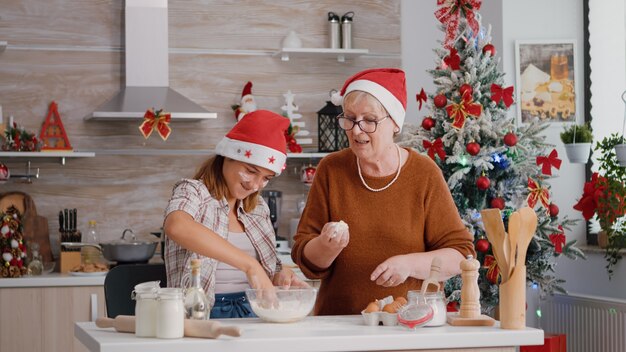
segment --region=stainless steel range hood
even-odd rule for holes
[[[216,118],[218,114],[209,112],[205,109],[176,91],[169,87],[168,16],[168,5],[167,0],[125,0],[125,53],[126,87],[110,100],[100,106],[86,119],[93,120],[118,120],[139,119],[143,117],[148,108],[163,109],[171,114],[172,120],[182,120],[186,121]]]

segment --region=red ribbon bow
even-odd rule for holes
[[[514,87],[512,86],[505,88],[500,87],[502,86],[495,84],[491,84],[491,98],[497,105],[502,99],[507,109],[513,102],[513,95]]]
[[[416,99],[419,104],[419,110],[421,110],[423,102],[426,102],[427,100],[427,96],[423,88],[422,88],[419,94],[416,95]]]
[[[558,158],[558,152],[554,148],[548,156],[538,156],[536,159],[536,165],[542,165],[542,174],[552,176],[551,168],[554,167],[559,170],[561,165],[562,160]]]
[[[588,221],[594,214],[598,206],[599,199],[603,197],[607,186],[606,179],[602,176],[600,176],[597,172],[592,174],[592,178],[589,182],[585,182],[581,199],[574,205],[574,209],[582,212],[583,217]]]
[[[441,161],[445,160],[446,156],[441,138],[437,138],[433,143],[427,140],[423,140],[423,147],[428,150],[428,154],[434,161],[435,159],[435,152],[439,157]]]
[[[164,113],[162,109],[156,111],[156,114],[153,109],[148,109],[145,114],[143,123],[139,127],[140,131],[146,140],[152,133],[155,129],[164,141],[168,138],[171,132],[169,125],[172,116],[168,113]]]
[[[549,235],[549,239],[553,244],[555,248],[555,252],[559,254],[562,253],[562,249],[565,242],[566,237],[565,236],[563,227],[559,224],[558,228],[561,232],[560,233],[556,233]]]
[[[486,255],[484,260],[483,267],[489,268],[488,269],[486,275],[486,277],[491,284],[497,284],[498,282],[498,278],[500,275],[498,266],[494,256],[490,255]]]
[[[444,47],[449,48],[453,46],[455,36],[459,23],[461,13],[463,13],[469,26],[475,35],[479,32],[479,25],[474,12],[480,9],[481,5],[481,0],[437,0],[437,5],[442,7],[435,11],[435,16],[446,28],[446,35],[444,41]]]
[[[482,105],[473,101],[471,93],[467,90],[463,95],[462,100],[458,104],[452,103],[445,107],[449,117],[454,119],[452,126],[458,129],[463,128],[466,119],[468,115],[474,116],[478,118],[482,112]]]
[[[450,54],[443,59],[444,64],[443,67],[444,69],[449,66],[452,70],[459,70],[460,68],[460,64],[461,60],[456,49],[455,48],[451,48],[450,50]]]
[[[527,202],[530,208],[534,208],[539,200],[543,206],[547,209],[549,209],[549,203],[550,205],[549,196],[549,192],[547,188],[540,186],[538,182],[529,177],[528,180],[528,189],[530,193],[527,198]]]

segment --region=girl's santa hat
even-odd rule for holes
[[[363,91],[368,93],[375,97],[383,106],[386,109],[390,116],[401,129],[405,118],[406,110],[406,83],[405,74],[403,70],[392,68],[377,68],[363,71],[358,73],[347,79],[341,91],[332,95],[331,100],[335,105],[343,105],[343,98],[349,93],[353,91]]]
[[[277,177],[281,173],[285,166],[286,158],[286,143],[285,134],[290,124],[290,120],[273,112],[265,110],[256,110],[245,115],[216,146],[216,154],[236,160],[265,168],[275,172]]]

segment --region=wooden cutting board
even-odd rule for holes
[[[22,214],[23,224],[23,238],[28,249],[31,243],[38,243],[40,248],[40,253],[44,262],[48,262],[53,260],[49,237],[49,231],[47,218],[37,215],[35,204],[32,198],[26,193],[14,191],[0,194],[0,211],[5,212],[9,207],[14,206]],[[28,258],[30,259],[31,254],[29,249]]]

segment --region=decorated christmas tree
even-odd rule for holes
[[[506,226],[510,213],[526,205],[536,210],[539,226],[529,246],[526,259],[527,281],[538,285],[542,296],[556,291],[563,292],[562,283],[554,274],[555,258],[561,255],[574,259],[585,255],[575,246],[575,240],[567,241],[566,232],[576,221],[566,218],[560,219],[558,206],[551,200],[549,180],[554,169],[559,169],[561,164],[557,153],[540,133],[548,126],[538,120],[516,127],[514,117],[508,117],[507,113],[514,101],[513,87],[504,87],[504,74],[499,69],[495,46],[491,43],[490,28],[483,28],[478,11],[481,4],[480,0],[461,0],[457,1],[437,1],[441,5],[435,13],[445,34],[441,47],[435,49],[437,67],[429,72],[435,80],[436,92],[428,95],[422,90],[416,95],[420,109],[424,107],[431,113],[422,120],[421,126],[407,126],[400,139],[399,144],[412,147],[429,155],[441,168],[462,219],[475,238],[477,257],[481,264],[479,283],[482,307],[487,313],[498,304],[498,284],[501,277],[482,225],[480,210],[487,208],[500,208]],[[460,277],[455,277],[446,282],[446,294],[458,301],[461,284]]]

